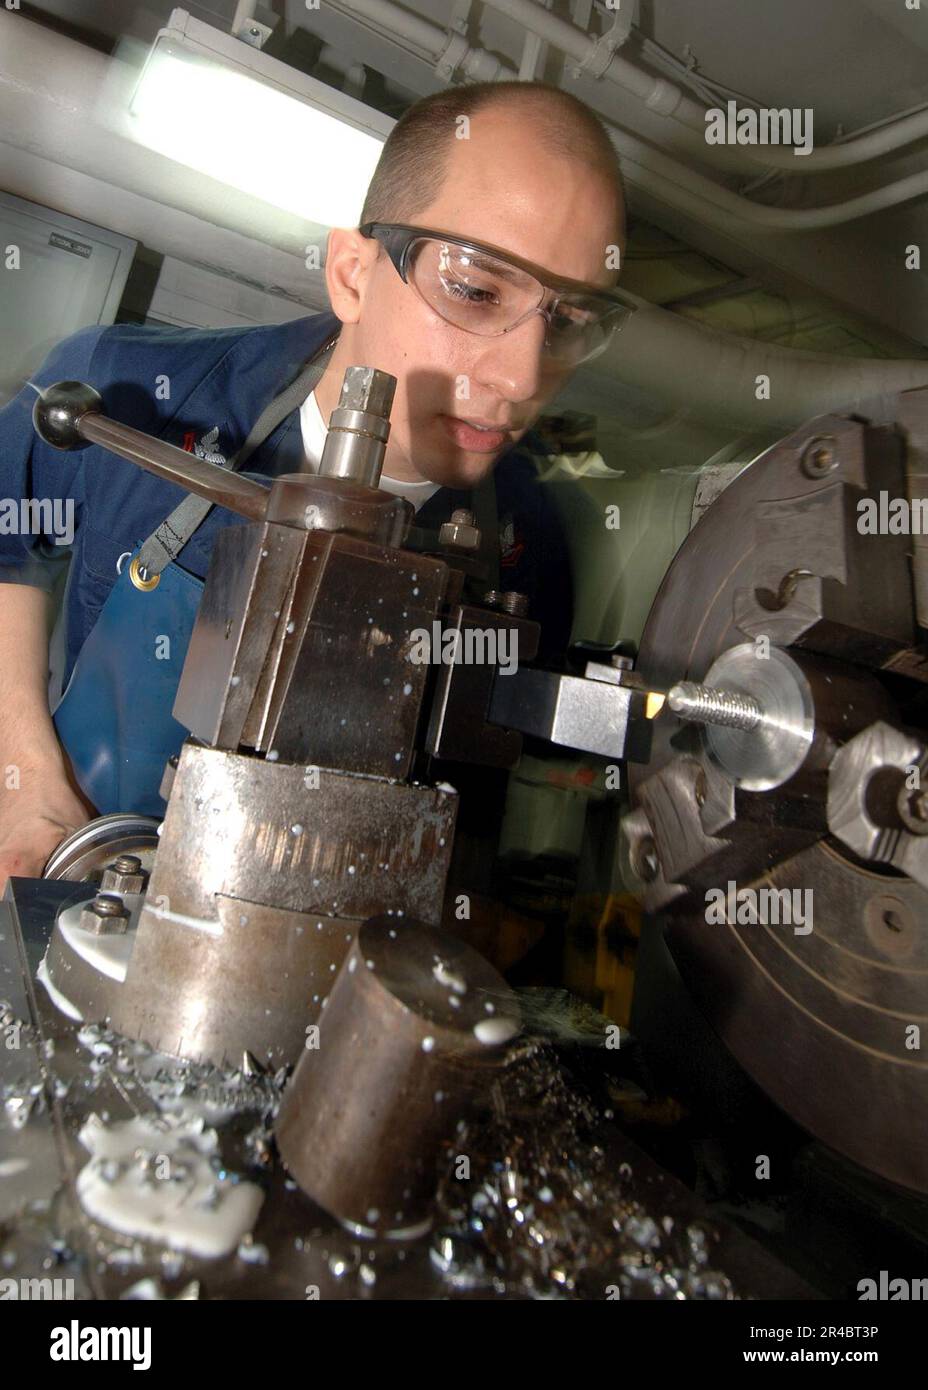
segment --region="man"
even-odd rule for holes
[[[107,415],[178,444],[232,460],[264,408],[337,333],[333,351],[311,398],[292,411],[248,459],[249,472],[263,478],[317,464],[321,429],[335,406],[346,366],[372,365],[398,378],[383,484],[412,498],[418,526],[434,528],[494,473],[503,550],[500,587],[525,591],[544,630],[542,656],[555,660],[570,636],[570,580],[564,541],[529,461],[512,450],[579,364],[605,343],[622,312],[607,296],[624,243],[624,210],[618,161],[601,124],[581,102],[543,84],[508,83],[450,89],[413,105],[390,135],[368,193],[359,228],[330,232],[325,276],[333,312],[279,327],[195,332],[122,326],[84,330],[55,350],[33,381],[40,387],[65,378],[87,380],[101,392]],[[0,494],[72,499],[77,523],[66,608],[65,684],[88,672],[90,693],[101,665],[118,665],[104,698],[135,714],[131,729],[114,723],[117,768],[130,741],[156,740],[170,725],[164,691],[140,711],[132,621],[109,631],[105,619],[118,596],[132,593],[125,571],[144,543],[184,497],[182,491],[99,449],[57,453],[36,437],[31,424],[32,389],[26,388],[0,415]],[[100,712],[93,692],[77,701],[78,734],[61,733],[67,699],[53,724],[47,693],[46,602],[36,536],[0,535],[0,885],[9,874],[38,875],[54,846],[98,810],[118,809],[76,784],[71,765]],[[217,528],[242,520],[215,507],[160,576],[175,583],[187,635]],[[133,793],[119,792],[120,809],[147,809]],[[503,260],[458,245],[463,241],[499,249]],[[171,526],[159,532],[165,557],[173,543]],[[411,241],[406,226],[440,234]],[[176,687],[181,661],[165,664]],[[163,607],[165,626],[178,618]],[[504,320],[492,317],[504,299]]]

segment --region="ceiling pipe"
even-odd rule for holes
[[[333,7],[354,20],[368,21],[390,38],[408,44],[434,64],[440,76],[449,81],[458,69],[472,82],[494,81],[517,78],[518,73],[486,50],[471,45],[457,32],[449,34],[445,29],[393,4],[390,0],[346,0],[343,4],[334,3]]]
[[[512,19],[572,59],[584,71],[613,82],[639,98],[649,110],[674,119],[704,136],[706,128],[706,108],[662,77],[649,75],[615,50],[618,41],[610,31],[596,39],[530,0],[483,0],[487,5]],[[928,109],[899,119],[876,131],[812,151],[797,163],[791,147],[783,149],[767,146],[753,154],[749,147],[738,147],[743,170],[753,172],[760,166],[803,175],[841,169],[886,156],[928,136]],[[707,157],[711,159],[717,147],[707,146]]]
[[[811,208],[786,209],[755,202],[728,189],[615,126],[601,115],[621,156],[631,155],[639,167],[638,181],[645,190],[723,231],[728,229],[731,216],[753,225],[780,232],[814,231],[841,225],[928,193],[928,169],[839,203]],[[457,67],[473,80],[518,80],[517,72],[500,64],[495,58],[469,46],[464,38],[456,33],[449,38],[444,30],[401,9],[387,0],[332,0],[333,6],[352,18],[369,20],[395,39],[410,41],[436,63],[436,69],[449,83]],[[489,5],[528,25],[542,39],[562,47],[569,42],[569,55],[582,63],[596,47],[596,41],[528,0],[484,0]],[[685,98],[679,89],[659,78],[650,77],[628,63],[624,66],[632,71],[637,93],[650,109],[668,116],[687,105],[700,113],[700,129],[705,129],[703,108]],[[492,79],[471,75],[483,70],[483,59],[490,59],[498,74]]]

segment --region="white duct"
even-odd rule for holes
[[[690,417],[739,430],[790,430],[817,415],[848,409],[866,409],[880,398],[928,385],[928,360],[889,360],[842,357],[792,349],[708,328],[634,297],[640,307],[618,335],[609,351],[583,371],[590,394],[597,397],[602,408],[614,380],[656,395],[671,408],[687,408]],[[758,398],[764,391],[769,382],[769,399]]]

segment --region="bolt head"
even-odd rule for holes
[[[450,520],[442,524],[439,530],[439,544],[444,547],[473,552],[480,547],[481,533],[476,526],[473,513],[465,509],[456,509],[452,514]]]
[[[839,461],[834,446],[834,440],[829,437],[820,437],[810,440],[803,450],[801,458],[801,468],[806,475],[813,478],[822,477],[837,469]]]
[[[101,889],[105,892],[119,895],[127,893],[140,893],[144,891],[148,878],[148,872],[143,868],[139,855],[125,854],[116,857],[104,870],[101,881]]]
[[[112,867],[117,871],[121,873],[138,873],[141,869],[141,859],[136,855],[119,855],[114,862]]]
[[[110,893],[101,893],[82,909],[80,926],[96,935],[113,934],[124,934],[128,928],[129,914],[120,897]]]

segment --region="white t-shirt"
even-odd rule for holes
[[[303,403],[300,409],[300,421],[304,449],[309,469],[313,471],[318,469],[327,433],[327,427],[313,392]],[[404,498],[418,511],[439,488],[438,484],[428,481],[417,483],[402,481],[381,474],[379,486],[384,490]]]

